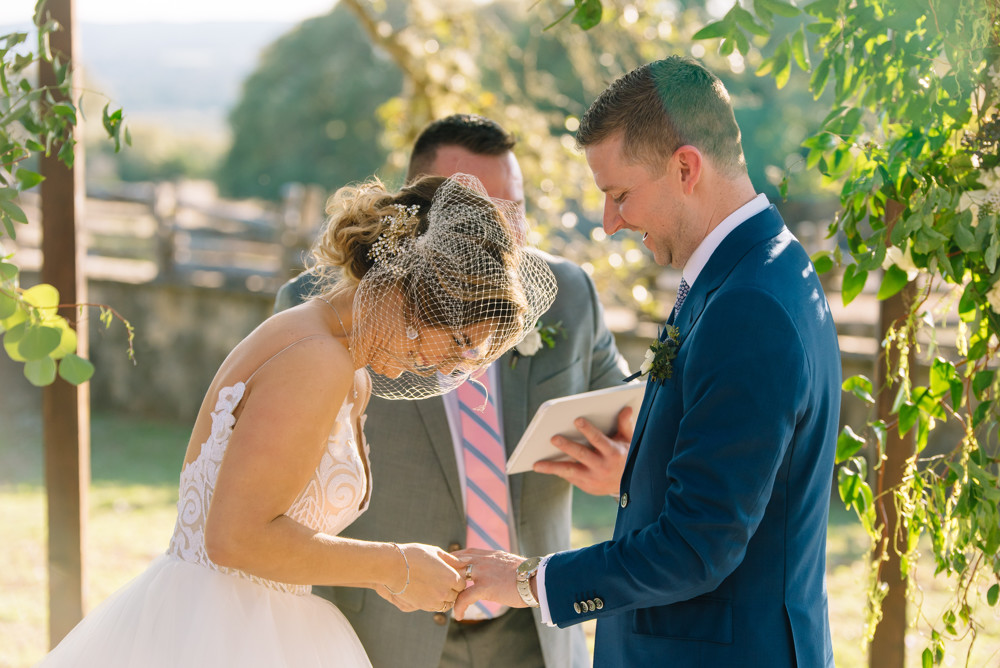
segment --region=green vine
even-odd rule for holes
[[[54,156],[69,168],[75,161],[74,129],[78,121],[80,104],[73,104],[71,63],[50,48],[50,35],[61,28],[45,9],[46,0],[38,0],[34,16],[36,44],[33,49],[28,47],[29,32],[16,32],[0,35],[0,199],[0,330],[6,355],[23,364],[25,377],[36,386],[49,385],[58,376],[73,384],[87,382],[95,370],[90,361],[76,354],[77,339],[73,324],[57,312],[61,305],[57,289],[45,283],[24,289],[20,284],[20,270],[12,254],[5,254],[2,245],[3,236],[15,240],[18,226],[27,224],[28,219],[19,202],[19,194],[40,184],[45,178],[32,164],[38,155]],[[112,111],[106,104],[102,116],[104,128],[119,150],[122,142],[131,143],[120,109]],[[115,316],[124,323],[128,331],[128,356],[133,357],[132,341],[134,334],[131,324],[111,308],[100,305],[76,304],[78,308],[96,306],[101,309],[101,321],[108,327]],[[51,67],[55,75],[55,86],[34,85],[28,76],[43,65]]]

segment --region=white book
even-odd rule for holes
[[[586,440],[573,424],[576,418],[584,417],[605,434],[612,435],[617,431],[617,418],[620,411],[627,405],[633,408],[632,419],[637,417],[647,383],[640,381],[545,401],[538,409],[506,464],[507,474],[531,471],[535,461],[569,459],[564,453],[551,444],[551,438],[557,434],[585,444]]]

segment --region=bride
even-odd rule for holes
[[[517,205],[490,199],[476,178],[458,174],[452,178],[428,177],[392,194],[376,181],[339,191],[328,208],[329,222],[314,251],[318,273],[338,278],[313,300],[269,318],[233,349],[211,383],[196,419],[181,472],[177,522],[168,548],[143,573],[96,608],[38,665],[110,667],[225,666],[253,667],[370,666],[364,650],[347,621],[331,603],[310,594],[310,584],[368,587],[404,610],[448,610],[466,585],[457,559],[435,546],[358,541],[336,536],[367,508],[372,479],[361,429],[369,393],[390,398],[424,398],[449,391],[517,343],[552,302],[556,282],[543,262],[526,252],[511,232],[520,228]]]

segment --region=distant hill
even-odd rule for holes
[[[217,23],[176,24],[166,23],[96,24],[83,23],[80,27],[82,55],[87,88],[108,97],[114,106],[123,106],[131,122],[152,122],[181,129],[194,123],[204,126],[223,128],[229,111],[239,96],[242,82],[254,69],[263,50],[272,42],[295,25],[287,22],[224,22]],[[0,34],[15,30],[27,30],[30,26],[8,25],[0,27]]]
[[[292,23],[224,23],[170,24],[139,23],[114,25],[85,24],[81,25],[82,55],[88,86],[110,98],[115,105],[121,105],[133,120],[148,119],[169,125],[183,125],[187,119],[197,118],[206,123],[224,125],[226,116],[238,98],[243,80],[253,71],[263,50],[272,42],[293,27]]]

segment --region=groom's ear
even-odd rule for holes
[[[701,178],[704,165],[704,157],[698,148],[691,145],[683,145],[676,150],[671,158],[673,168],[677,170],[677,176],[684,195],[690,195]]]

